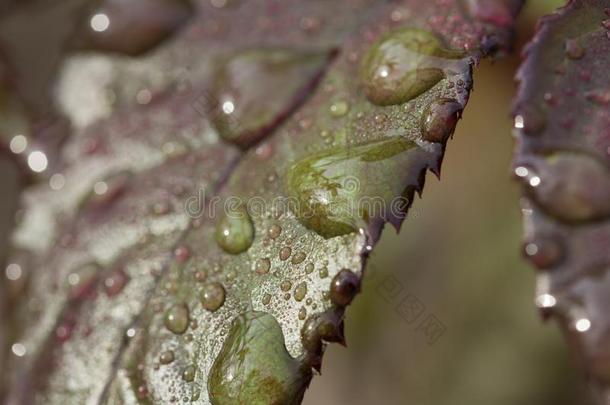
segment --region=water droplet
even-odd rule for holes
[[[605,166],[594,158],[583,154],[567,152],[558,152],[547,156],[536,158],[536,170],[539,174],[530,178],[529,182],[532,187],[528,191],[529,195],[548,213],[563,221],[570,222],[577,222],[590,221],[610,217],[610,174]],[[535,183],[531,183],[536,179]]]
[[[452,71],[459,72],[464,69],[463,64],[454,60],[461,59],[465,54],[461,51],[448,49],[437,36],[431,33],[420,29],[405,28],[391,32],[383,37],[370,48],[363,60],[360,74],[365,93],[371,102],[378,105],[391,105],[404,103],[418,96],[428,90],[445,77],[446,73]]]
[[[11,263],[6,266],[5,271],[6,278],[11,281],[16,281],[20,279],[23,273],[20,265],[15,263]]]
[[[120,198],[125,191],[133,175],[131,172],[125,171],[120,171],[109,176],[102,181],[96,182],[91,191],[83,200],[80,205],[82,206],[91,205],[95,205],[96,207],[100,207],[104,205],[108,205]]]
[[[325,238],[329,238],[354,232],[361,228],[367,228],[370,220],[382,218],[396,225],[404,218],[407,203],[401,211],[396,203],[406,195],[421,184],[420,172],[427,167],[435,167],[437,160],[433,154],[425,151],[406,139],[397,137],[346,148],[331,149],[306,158],[291,166],[286,176],[286,188],[289,196],[297,202],[292,208],[300,222],[306,227],[313,230]]]
[[[292,282],[289,280],[285,280],[281,282],[280,287],[282,291],[286,292],[290,290],[292,286]]]
[[[11,140],[9,146],[11,151],[16,154],[20,154],[24,152],[27,148],[28,144],[28,142],[27,138],[23,135],[18,134],[20,135],[15,135]]]
[[[568,58],[576,60],[583,57],[585,53],[585,49],[579,44],[577,40],[573,39],[567,39],[565,42],[565,51]]]
[[[294,296],[295,300],[299,302],[303,300],[307,294],[307,284],[304,282],[300,282],[295,288],[294,292]]]
[[[301,330],[301,337],[303,345],[310,353],[321,353],[322,344],[322,340],[329,342],[344,342],[343,327],[339,314],[332,312],[309,317],[306,321]]]
[[[66,182],[65,178],[62,174],[58,173],[56,173],[51,176],[49,180],[49,185],[51,189],[56,191],[61,190],[64,186]]]
[[[291,263],[295,265],[298,264],[302,263],[306,258],[307,257],[305,253],[303,252],[298,252],[294,254],[291,260]]]
[[[523,250],[525,256],[539,269],[548,269],[556,265],[562,260],[564,249],[562,245],[556,237],[547,236],[539,236],[531,240],[524,243]]]
[[[575,329],[579,332],[582,333],[589,331],[592,325],[590,320],[586,318],[583,318],[576,320],[574,324]]]
[[[159,362],[164,365],[172,363],[175,359],[173,350],[168,350],[163,352],[162,352],[159,357]]]
[[[312,273],[314,269],[314,265],[312,263],[308,263],[305,267],[305,269],[304,269],[307,275],[308,274]]]
[[[268,236],[273,239],[276,239],[281,233],[282,229],[279,225],[275,224],[268,229]]]
[[[276,49],[255,49],[240,51],[223,61],[216,70],[211,100],[203,100],[204,104],[203,108],[211,111],[214,125],[223,139],[247,148],[259,140],[269,131],[280,123],[298,103],[302,101],[311,86],[315,83],[328,60],[329,54],[325,53],[291,50],[287,48]],[[270,98],[268,93],[270,88],[274,89],[274,97]]]
[[[191,382],[194,381],[196,375],[197,369],[194,365],[189,365],[183,370],[182,375],[183,380],[187,382]]]
[[[112,272],[109,276],[105,278],[104,283],[104,290],[109,297],[112,297],[117,295],[124,289],[125,285],[129,282],[129,278],[123,269],[120,268]]]
[[[225,298],[225,290],[222,284],[215,282],[204,284],[203,289],[200,294],[200,299],[203,306],[206,310],[213,312],[217,310],[224,304]]]
[[[183,334],[187,330],[189,322],[189,310],[186,304],[180,303],[182,304],[175,304],[169,308],[165,315],[164,323],[167,329],[176,334]]]
[[[346,306],[350,304],[352,300],[359,290],[360,286],[360,281],[357,275],[351,271],[346,269],[343,269],[332,278],[330,289],[330,297],[333,303],[339,306]]]
[[[109,28],[110,24],[110,20],[106,14],[104,13],[98,13],[94,15],[93,15],[90,20],[90,25],[93,30],[97,32],[101,32],[105,31]]]
[[[29,167],[33,172],[40,173],[46,170],[48,166],[48,161],[47,157],[45,153],[41,151],[32,151],[28,156],[27,162]]]
[[[234,320],[229,333],[210,371],[208,387],[212,404],[290,404],[299,402],[311,377],[311,373],[308,368],[301,365],[300,361],[292,358],[286,349],[282,330],[276,319],[270,314],[259,312],[248,312],[239,316]]]
[[[241,206],[235,209],[228,210],[224,214],[222,218],[217,224],[215,235],[216,240],[219,246],[226,252],[232,254],[238,254],[244,252],[252,245],[254,238],[254,227],[251,218],[246,209]]]
[[[454,100],[448,99],[434,101],[429,105],[423,116],[422,129],[423,139],[429,142],[445,143],[449,137],[453,134],[457,123],[461,116],[462,106]]]
[[[321,267],[319,271],[319,276],[320,278],[324,278],[328,277],[328,268],[326,267]]]
[[[533,107],[529,106],[520,108],[519,113],[515,118],[515,128],[522,129],[524,133],[531,136],[540,134],[544,130],[546,126],[546,118],[544,113],[540,109]]]
[[[270,260],[267,258],[262,258],[258,260],[257,260],[255,268],[256,273],[262,275],[266,274],[270,271],[271,264]]]
[[[174,255],[176,259],[179,263],[185,263],[190,257],[190,250],[187,246],[183,245],[177,247],[174,251]]]
[[[292,250],[289,246],[286,246],[281,249],[280,248],[279,256],[280,260],[284,261],[288,259],[291,256]]]
[[[305,307],[301,307],[303,308],[300,308],[298,315],[299,320],[305,320],[307,313],[307,311]]]
[[[192,9],[187,1],[138,0],[134,1],[103,1],[100,8],[90,19],[88,29],[77,37],[75,46],[79,48],[103,50],[125,53],[131,55],[136,55],[151,49],[176,31],[188,18]]]
[[[345,115],[349,110],[349,105],[346,101],[340,100],[331,104],[330,108],[329,109],[330,112],[333,117],[341,117]]]
[[[11,347],[11,350],[14,355],[18,357],[22,357],[26,355],[27,351],[25,345],[22,344],[22,343],[16,342],[18,343],[14,343]]]

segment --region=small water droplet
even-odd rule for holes
[[[349,110],[349,105],[346,101],[342,100],[340,100],[331,104],[330,108],[329,109],[330,112],[333,117],[341,117],[345,115]]]
[[[15,263],[11,263],[6,266],[5,271],[5,275],[7,279],[11,281],[15,281],[19,280],[22,276],[23,272],[21,266]]]
[[[328,268],[326,267],[321,267],[319,271],[319,276],[320,278],[324,278],[328,277]]]
[[[224,304],[225,298],[225,290],[222,284],[215,282],[204,284],[203,289],[200,294],[200,299],[203,306],[206,310],[213,312],[217,310]]]
[[[294,297],[297,302],[299,302],[303,300],[307,294],[307,284],[304,282],[300,282],[295,288],[294,293]]]
[[[271,265],[271,263],[270,259],[266,258],[262,258],[256,261],[255,270],[257,274],[263,275],[268,273],[270,269]]]
[[[185,263],[190,257],[190,250],[188,246],[182,245],[177,247],[174,251],[174,255],[176,259],[179,263]]]
[[[266,293],[265,293],[262,298],[262,301],[263,305],[269,305],[270,301],[271,303],[271,298],[272,298],[270,294]]]
[[[129,278],[123,269],[119,268],[113,272],[104,279],[104,290],[109,297],[112,297],[117,295],[124,289],[125,285],[129,282]]]
[[[159,362],[164,365],[172,363],[175,359],[173,350],[168,350],[163,352],[162,352],[159,357]]]
[[[279,256],[280,260],[284,261],[288,259],[291,255],[292,253],[292,249],[288,246],[284,246],[286,247],[281,248],[279,254]]]
[[[304,269],[307,275],[312,273],[314,269],[314,265],[312,263],[308,263],[305,267]]]
[[[38,173],[44,172],[48,166],[48,161],[47,157],[45,153],[41,151],[32,151],[28,156],[27,162],[29,167],[33,172]]]
[[[292,282],[289,280],[285,280],[281,282],[280,287],[282,291],[286,292],[290,290],[292,286]]]
[[[300,251],[299,251],[292,256],[291,263],[295,265],[298,264],[302,263],[306,258],[307,256],[304,252]]]
[[[11,140],[9,146],[10,150],[14,153],[16,154],[20,154],[24,152],[27,148],[28,144],[28,140],[24,135],[18,134],[20,135],[15,135]]]
[[[537,108],[529,106],[520,108],[519,112],[516,116],[515,121],[515,128],[522,129],[524,134],[532,136],[540,134],[545,128],[547,124],[545,114]]]
[[[183,334],[187,330],[189,322],[189,310],[186,304],[181,303],[179,304],[175,304],[167,310],[166,315],[165,313],[164,323],[167,329],[176,334]]]
[[[346,306],[350,304],[352,300],[359,290],[360,286],[360,281],[357,275],[348,269],[343,269],[332,278],[330,289],[330,297],[333,303],[339,306]]]
[[[194,365],[190,365],[186,367],[185,368],[182,373],[182,377],[185,382],[190,382],[194,381],[196,375],[197,369]]]
[[[276,239],[281,234],[282,230],[281,226],[274,224],[268,230],[268,236],[272,239]]]
[[[371,102],[378,105],[391,105],[404,103],[418,96],[431,88],[444,78],[446,73],[452,71],[459,72],[463,70],[463,64],[455,60],[465,56],[462,51],[448,49],[437,36],[427,31],[409,28],[404,28],[391,32],[383,37],[370,48],[363,60],[360,74],[365,93]]]
[[[585,49],[581,46],[577,40],[573,39],[567,39],[565,42],[565,50],[567,57],[574,60],[581,59],[585,53]]]
[[[217,224],[216,228],[215,237],[218,244],[225,252],[232,254],[238,254],[244,252],[252,245],[254,238],[254,226],[250,216],[246,209],[241,206],[235,209],[228,210]]]
[[[580,318],[575,321],[574,326],[577,332],[584,333],[588,331],[589,331],[592,325],[590,320],[586,318]]]

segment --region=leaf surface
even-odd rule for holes
[[[485,53],[509,47],[510,29],[520,1],[383,2],[359,0],[292,2],[213,1],[197,3],[191,20],[172,38],[139,57],[82,52],[63,62],[57,87],[58,104],[76,128],[61,153],[49,182],[32,187],[24,196],[24,213],[14,237],[15,252],[10,261],[24,270],[23,299],[13,305],[12,323],[21,356],[12,357],[10,403],[164,403],[185,402],[221,404],[299,403],[327,342],[342,342],[343,311],[359,290],[365,262],[386,221],[398,228],[417,192],[421,193],[427,170],[439,173],[445,146],[465,106],[472,86],[471,69]]]

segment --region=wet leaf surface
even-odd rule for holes
[[[366,259],[386,222],[399,227],[417,192],[421,193],[427,170],[439,174],[445,144],[466,104],[472,85],[471,69],[490,49],[509,47],[510,23],[521,2],[484,1],[428,3],[351,0],[331,2],[198,1],[188,22],[172,36],[140,57],[92,52],[76,54],[62,62],[56,90],[57,103],[74,128],[59,158],[45,172],[48,180],[30,188],[23,196],[24,209],[13,238],[15,250],[9,262],[23,270],[9,322],[12,329],[9,403],[57,403],[298,403],[329,342],[343,342],[343,311],[358,292]],[[394,92],[385,84],[401,80],[407,85]],[[235,126],[227,133],[219,123],[234,119]],[[219,68],[230,71],[226,80],[217,80]],[[270,109],[260,120],[257,108]]]
[[[600,402],[607,403],[610,374],[610,325],[607,314],[610,227],[607,222],[610,216],[610,113],[609,102],[610,80],[607,67],[610,61],[610,3],[605,1],[572,0],[566,7],[543,19],[535,38],[526,49],[526,59],[518,75],[520,86],[515,108],[515,130],[518,140],[514,166],[515,175],[525,184],[522,205],[525,225],[524,253],[539,270],[536,303],[546,317],[551,315],[558,320],[575,350],[579,353],[592,384],[598,391]]]

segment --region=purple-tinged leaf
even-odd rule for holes
[[[599,394],[600,403],[608,403],[610,376],[610,319],[607,312],[610,293],[610,83],[609,69],[610,63],[610,2],[593,0],[571,0],[568,5],[542,20],[536,35],[525,51],[525,61],[518,74],[520,85],[515,107],[515,130],[518,140],[513,172],[524,184],[522,207],[525,225],[524,253],[539,270],[536,303],[545,316],[552,315],[557,319],[575,350],[579,353],[588,376]]]
[[[26,269],[29,282],[12,318],[18,350],[8,366],[13,381],[7,403],[97,403],[114,404],[191,402],[204,404],[267,403],[299,403],[315,368],[320,369],[323,350],[327,342],[343,342],[343,311],[358,292],[366,259],[387,221],[399,228],[416,193],[421,193],[427,170],[439,173],[445,146],[467,102],[472,85],[472,66],[493,48],[507,49],[511,35],[508,20],[487,18],[496,13],[513,17],[521,2],[474,2],[471,15],[461,0],[381,2],[369,0],[319,1],[210,1],[197,2],[195,15],[181,31],[141,58],[99,54],[76,55],[63,65],[58,91],[59,104],[77,130],[66,144],[49,184],[37,185],[25,194],[26,209],[14,239],[17,250],[10,262]],[[217,80],[219,68],[237,62],[248,76]],[[222,137],[222,121],[236,116],[236,131]],[[261,122],[255,121],[256,101],[270,110]],[[216,95],[237,93],[244,97],[216,101]],[[477,12],[485,4],[485,19]]]

